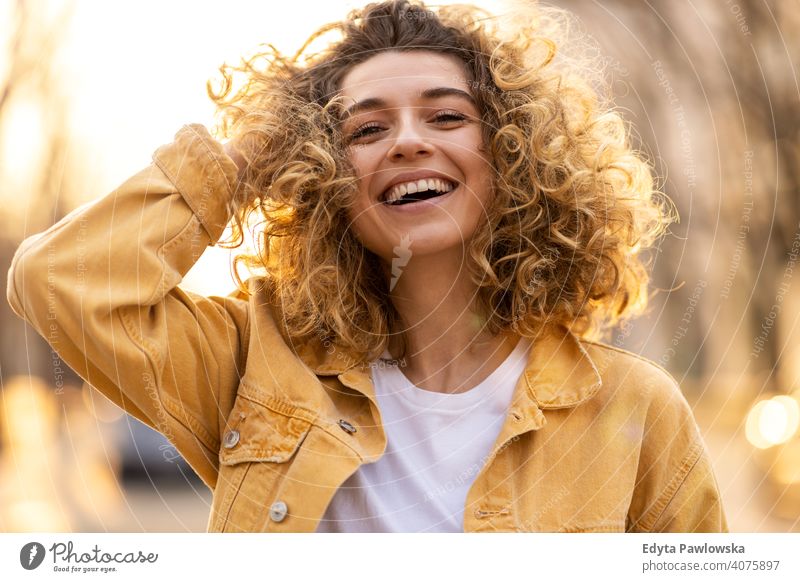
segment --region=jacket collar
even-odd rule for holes
[[[572,407],[589,399],[601,388],[601,377],[595,364],[576,336],[564,328],[549,327],[544,329],[535,337],[524,374],[525,384],[528,394],[539,409],[554,409]],[[336,343],[324,344],[319,340],[306,343],[297,348],[296,353],[306,366],[318,375],[346,375],[351,382],[356,381],[361,389],[374,399],[374,392],[368,382],[361,381],[360,374],[368,372],[368,364],[358,361],[350,351]]]
[[[565,328],[555,328],[541,334],[535,339],[524,375],[529,390],[540,409],[555,409],[575,406],[593,397],[602,385],[601,377],[597,367],[577,337]]]

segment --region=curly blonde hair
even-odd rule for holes
[[[545,10],[530,3],[514,25],[469,5],[441,6],[434,12],[420,2],[392,0],[351,12],[345,20],[319,29],[294,56],[286,56],[270,45],[237,66],[222,65],[222,88],[207,88],[221,115],[216,134],[233,138],[246,163],[234,199],[236,226],[230,244],[240,245],[244,227],[255,211],[259,219],[256,254],[239,254],[236,263],[264,270],[275,301],[281,305],[287,337],[300,343],[312,338],[335,342],[369,361],[382,353],[401,319],[390,301],[389,282],[378,259],[361,244],[350,227],[347,212],[355,197],[357,180],[338,126],[337,90],[348,69],[381,51],[431,50],[455,56],[463,62],[471,90],[481,112],[484,142],[497,174],[487,219],[468,244],[468,264],[486,327],[493,333],[509,330],[532,338],[543,325],[561,324],[582,336],[597,336],[613,324],[640,311],[646,305],[648,274],[641,253],[662,234],[673,217],[667,198],[655,189],[650,165],[631,146],[623,120],[602,98],[593,84],[597,75],[590,60],[563,57],[557,41],[563,29],[563,11]],[[333,33],[340,36],[318,51],[311,48]],[[238,75],[245,81],[234,89]]]

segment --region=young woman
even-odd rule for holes
[[[726,531],[726,524],[711,466],[687,403],[669,374],[640,357],[587,339],[645,304],[647,276],[639,254],[661,234],[670,217],[654,191],[650,168],[631,149],[620,117],[603,106],[576,60],[561,59],[544,14],[520,16],[520,29],[503,28],[474,7],[441,7],[436,13],[406,0],[371,5],[309,39],[338,31],[342,35],[322,52],[285,57],[275,52],[261,53],[237,69],[223,68],[223,89],[211,92],[222,113],[221,134],[231,138],[223,147],[201,125],[187,125],[153,155],[153,163],[109,195],[22,243],[9,273],[8,300],[86,380],[134,416],[165,434],[214,492],[208,531]],[[252,212],[261,213],[258,254],[241,259],[262,271],[229,297],[203,297],[179,289],[180,279],[233,218],[238,237]],[[248,82],[232,90],[237,71]]]

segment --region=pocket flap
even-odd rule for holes
[[[232,465],[244,462],[271,462],[278,463],[288,461],[299,447],[309,431],[311,423],[307,420],[278,412],[262,404],[239,394],[226,424],[220,448],[220,462],[224,465]]]

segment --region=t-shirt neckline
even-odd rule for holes
[[[402,398],[412,404],[428,408],[436,408],[443,407],[449,410],[468,408],[482,401],[495,391],[498,387],[510,382],[516,383],[519,373],[512,378],[507,377],[517,366],[526,355],[531,344],[529,338],[521,337],[512,351],[486,378],[477,385],[465,392],[453,393],[445,393],[427,390],[417,386],[406,377],[397,365],[391,366],[379,370],[387,375],[392,387],[400,386],[400,390],[394,389],[394,395]],[[380,358],[392,360],[391,356],[387,349]]]

